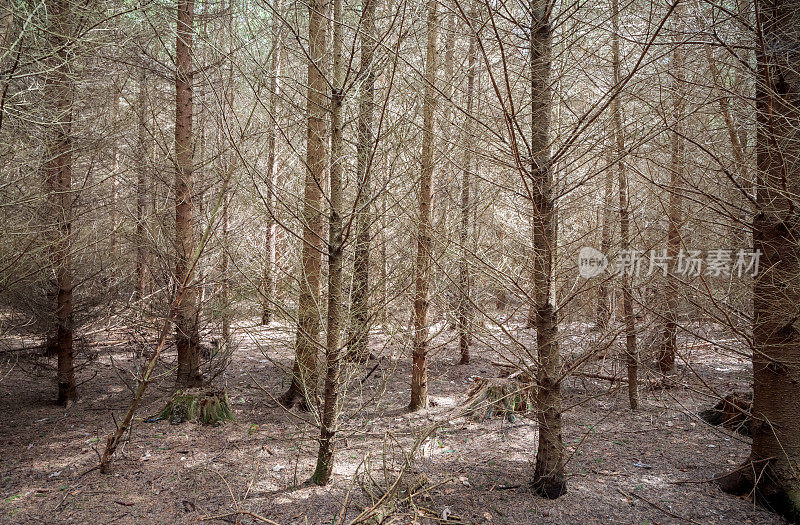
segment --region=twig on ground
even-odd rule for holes
[[[624,496],[629,498],[632,497],[636,498],[646,503],[656,509],[674,518],[691,523],[695,524],[700,525],[699,523],[689,518],[687,518],[672,512],[645,498],[644,497],[634,493],[628,493],[618,488],[617,491]]]
[[[202,516],[197,519],[200,521],[216,520],[214,519],[222,520],[234,516],[247,516],[254,519],[254,520],[272,525],[280,525],[279,523],[264,517],[252,512],[243,510],[238,510],[228,513],[209,516]]]

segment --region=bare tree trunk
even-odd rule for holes
[[[389,317],[388,312],[389,295],[388,288],[388,260],[387,245],[389,237],[387,233],[388,229],[387,218],[387,211],[388,191],[381,195],[381,234],[380,238],[381,242],[380,249],[380,277],[381,281],[380,288],[380,293],[381,301],[380,310],[381,326],[385,329],[387,325]]]
[[[435,90],[437,63],[438,17],[438,5],[436,0],[428,0],[426,61],[425,68],[423,114],[423,130],[419,195],[418,241],[415,268],[415,286],[413,316],[414,338],[413,342],[412,361],[411,398],[409,409],[414,411],[428,406],[427,363],[427,357],[429,342],[429,303],[431,272],[432,240],[431,228],[432,224],[433,153],[436,99]]]
[[[613,230],[612,231],[613,223],[613,167],[609,165],[604,174],[604,188],[602,216],[601,245],[600,251],[607,256],[611,249]],[[596,325],[598,330],[603,331],[607,329],[611,320],[612,304],[612,288],[609,284],[608,280],[601,276],[600,282],[598,286],[598,299],[596,315]],[[613,154],[608,156],[613,159]]]
[[[177,384],[183,386],[194,386],[202,382],[199,366],[199,336],[195,290],[191,282],[194,269],[191,263],[195,248],[192,202],[193,198],[192,105],[193,74],[191,61],[193,40],[194,0],[178,0],[177,9],[176,70],[175,78],[176,92],[175,133],[175,234],[176,267],[175,276],[177,282],[189,283],[176,313],[175,325],[178,356]]]
[[[222,197],[222,250],[220,261],[220,296],[221,318],[221,331],[223,340],[228,341],[230,338],[230,293],[229,268],[230,264],[228,251],[230,240],[229,236],[230,226],[230,195],[227,194]],[[230,165],[228,169],[233,169]]]
[[[230,240],[229,236],[230,226],[230,209],[231,195],[227,190],[222,198],[222,249],[220,261],[220,288],[221,324],[222,339],[227,342],[230,338],[230,325],[231,321],[230,310],[230,263],[229,258]],[[234,6],[234,0],[229,0],[228,5],[228,59],[229,63],[227,92],[228,120],[232,121],[235,115],[234,108],[234,66],[233,62],[234,44],[233,12]],[[222,174],[223,181],[232,178],[236,163],[236,157],[233,148],[225,148],[230,150],[225,168]],[[223,128],[219,130],[223,142],[227,139]]]
[[[671,134],[671,152],[668,215],[667,254],[669,261],[676,260],[681,246],[682,199],[681,188],[683,183],[685,167],[685,145],[684,136],[685,132],[684,117],[685,63],[682,46],[678,45],[674,47],[671,71],[673,76],[673,128]],[[678,294],[679,280],[673,272],[667,272],[664,294],[666,310],[664,316],[663,337],[658,360],[660,370],[664,375],[674,370],[677,345],[678,309]],[[675,17],[679,17],[681,9],[676,6]]]
[[[746,153],[747,130],[745,126],[737,126],[731,106],[729,91],[725,86],[716,62],[712,54],[711,46],[705,46],[705,53],[714,87],[719,91],[718,102],[725,124],[731,145],[731,151],[733,156],[737,178],[735,192],[736,198],[741,198],[743,192],[750,192],[752,188],[752,183],[748,181],[748,164]],[[738,239],[743,235],[747,235],[750,229],[743,217],[752,212],[748,207],[738,214],[732,214],[729,234],[731,239]],[[737,71],[733,81],[734,86],[741,84],[740,75]]]
[[[454,97],[456,85],[454,71],[456,35],[456,13],[446,8],[439,18],[443,41],[443,59],[441,65],[443,72],[441,84],[438,88],[446,102],[441,106],[437,137],[438,148],[434,147],[434,161],[441,167],[432,189],[434,194],[450,194],[451,181],[455,179],[456,166],[452,156],[456,142],[453,138],[454,123],[453,118]],[[443,203],[432,215],[432,227],[446,224],[446,217],[451,211],[448,205]],[[451,295],[452,300],[448,306],[452,311],[447,313],[446,319],[449,323],[453,318],[453,312],[457,315],[459,295],[456,290],[456,294]],[[435,268],[432,268],[432,281],[436,281]],[[456,329],[456,322],[451,322],[452,328]]]
[[[530,177],[534,212],[533,223],[533,264],[535,312],[538,363],[536,396],[539,437],[533,481],[534,492],[544,497],[554,499],[566,492],[564,472],[564,448],[562,440],[560,370],[560,353],[557,335],[558,322],[553,290],[556,243],[555,205],[553,192],[554,178],[549,139],[551,103],[550,74],[552,49],[552,27],[549,19],[551,7],[547,1],[535,0],[531,4],[532,12],[530,46],[532,114],[531,146],[532,160]]]
[[[326,355],[326,373],[324,383],[324,405],[321,418],[319,447],[315,471],[312,476],[312,481],[319,485],[326,485],[331,479],[333,468],[335,439],[339,409],[340,340],[342,305],[342,281],[343,225],[341,213],[343,198],[343,135],[344,67],[342,52],[342,0],[333,0],[333,81],[331,101],[331,153],[330,176],[330,203],[328,257],[328,289]]]
[[[360,67],[362,79],[359,104],[357,150],[358,187],[357,191],[355,224],[356,234],[353,272],[352,311],[348,354],[350,358],[361,359],[368,357],[369,310],[370,282],[370,232],[371,216],[370,209],[372,197],[371,178],[373,143],[374,96],[376,75],[374,56],[376,41],[375,14],[377,0],[363,0],[361,27],[361,62]]]
[[[71,255],[72,243],[72,147],[73,104],[75,87],[69,55],[68,45],[73,31],[73,15],[70,2],[63,0],[53,0],[48,6],[51,21],[48,27],[48,37],[54,54],[51,61],[51,67],[45,78],[45,101],[52,110],[46,131],[45,158],[43,169],[49,192],[49,205],[55,229],[50,249],[51,263],[56,277],[55,306],[56,329],[55,342],[58,361],[57,378],[58,392],[57,403],[66,404],[77,398],[73,359],[73,293]]]
[[[290,407],[299,397],[303,397],[305,407],[316,397],[318,377],[318,364],[317,353],[320,328],[319,310],[323,240],[322,195],[327,158],[326,151],[327,82],[325,76],[325,65],[328,0],[313,0],[309,5],[309,39],[307,77],[307,132],[306,173],[303,210],[301,216],[303,231],[302,264],[297,316],[298,322],[295,349],[295,362],[290,387],[280,401]]]
[[[638,358],[636,345],[635,320],[633,308],[632,279],[633,273],[623,271],[621,275],[622,296],[626,338],[625,350],[628,380],[629,402],[632,409],[637,409],[639,404],[638,385]],[[620,218],[620,246],[623,253],[630,250],[630,215],[629,192],[627,176],[624,166],[625,148],[622,118],[619,95],[612,102],[611,108],[613,120],[616,149],[619,190]],[[619,32],[619,13],[618,0],[611,0],[612,12],[612,62],[614,85],[619,87],[622,82],[620,67]]]
[[[193,165],[197,160],[197,169],[193,169],[193,187],[192,191],[193,209],[193,217],[203,218],[206,216],[206,190],[208,186],[206,163],[208,158],[207,151],[208,140],[207,133],[207,112],[200,110],[197,114],[196,132],[198,145],[193,145],[193,150],[197,150],[199,159],[192,157]],[[195,297],[197,325],[203,317],[207,297],[208,285],[205,266],[198,260],[195,265],[197,293]],[[194,92],[192,93],[193,107],[206,108],[206,88],[208,76],[204,74],[198,84],[197,104],[194,104],[195,100]],[[208,27],[210,3],[200,1],[201,35],[208,35]],[[208,60],[205,46],[200,45],[197,49],[192,48],[192,56],[196,56],[203,69]],[[193,222],[195,227],[195,235],[200,235],[199,221],[195,218]],[[219,126],[215,130],[216,143],[219,144]]]
[[[800,127],[800,73],[797,68],[800,58],[800,0],[756,1],[759,34],[756,49],[759,75],[756,88],[757,118],[757,211],[753,223],[755,251],[762,254],[754,284],[753,413],[751,454],[747,463],[720,481],[725,490],[739,494],[750,492],[755,487],[757,497],[795,523],[800,522],[800,420],[797,416],[800,411],[800,280],[800,209],[797,201],[800,190],[800,143],[797,138]]]
[[[266,197],[267,219],[264,249],[265,254],[262,283],[263,289],[261,325],[266,325],[274,321],[274,315],[276,296],[276,278],[275,274],[276,254],[275,188],[277,181],[277,146],[278,122],[277,115],[279,91],[279,79],[281,67],[282,39],[283,32],[280,19],[277,14],[273,14],[273,37],[275,41],[273,45],[271,61],[271,76],[269,86],[269,117],[272,121],[269,130],[267,147],[268,151],[266,185]],[[278,10],[279,4],[272,8]]]
[[[119,146],[117,138],[117,131],[120,107],[120,92],[115,92],[113,96],[112,113],[112,163],[110,177],[111,192],[110,213],[110,226],[109,253],[112,259],[112,264],[116,265],[116,259],[118,248],[117,230],[119,223],[119,205],[118,201],[119,185],[118,177],[119,167]]]
[[[469,259],[470,255],[469,250],[470,217],[472,212],[471,193],[471,172],[473,168],[472,151],[474,139],[473,135],[474,123],[472,119],[475,80],[477,60],[477,36],[471,31],[469,44],[468,57],[466,115],[463,144],[464,152],[464,165],[461,184],[461,221],[459,233],[461,252],[459,263],[459,299],[457,317],[457,326],[459,338],[460,358],[459,364],[468,364],[470,360],[469,348],[471,344],[472,325],[471,282]],[[470,11],[470,16],[473,21],[476,17],[476,11],[474,7]]]
[[[147,248],[145,219],[147,204],[147,168],[148,164],[147,111],[146,71],[142,64],[138,71],[137,118],[137,131],[138,137],[137,150],[138,160],[136,172],[137,173],[136,228],[136,297],[139,299],[144,298],[147,274]]]

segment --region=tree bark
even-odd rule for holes
[[[269,130],[267,148],[268,152],[266,182],[266,195],[267,219],[264,249],[265,259],[262,280],[263,293],[262,304],[262,325],[266,325],[274,321],[274,316],[276,297],[276,277],[275,272],[276,254],[275,188],[277,181],[277,146],[278,124],[277,113],[280,84],[279,79],[281,68],[282,38],[283,33],[279,17],[273,13],[273,36],[275,40],[272,51],[271,64],[271,76],[269,86],[269,117],[272,121]],[[275,5],[273,9],[278,10],[280,5]]]
[[[333,0],[333,83],[331,101],[331,132],[330,197],[328,256],[328,290],[326,348],[326,373],[324,383],[324,400],[320,428],[320,439],[316,467],[311,480],[318,485],[325,485],[330,481],[333,469],[335,440],[339,407],[340,345],[342,286],[343,225],[341,213],[343,197],[342,167],[344,150],[343,136],[344,68],[342,53],[342,0]]]
[[[685,63],[682,45],[676,45],[674,49],[671,70],[673,77],[673,121],[671,133],[671,152],[668,215],[667,248],[668,261],[676,261],[681,246],[682,200],[681,187],[683,183],[685,168],[685,145],[684,136],[686,128],[684,123],[685,103]],[[664,375],[674,371],[677,345],[678,311],[678,298],[679,280],[673,272],[667,272],[664,290],[665,310],[662,330],[663,334],[658,360],[660,370]],[[673,16],[677,18],[682,10],[679,3]]]
[[[631,409],[636,410],[639,404],[638,383],[638,358],[636,344],[635,320],[633,306],[632,281],[634,273],[623,271],[620,276],[622,291],[623,311],[626,337],[625,352],[628,381],[629,402]],[[630,207],[627,174],[624,167],[625,145],[620,99],[619,94],[611,104],[616,151],[619,192],[620,218],[620,248],[623,253],[630,250]],[[622,82],[620,66],[619,33],[619,11],[618,0],[611,0],[612,12],[612,62],[614,85],[619,87]]]
[[[758,0],[756,4],[759,35],[756,46],[758,73],[756,92],[757,120],[757,212],[753,221],[754,249],[761,252],[759,270],[754,282],[753,414],[751,455],[747,463],[734,473],[722,479],[721,484],[727,491],[741,493],[755,488],[757,497],[795,523],[800,522],[800,417],[800,316],[800,211],[800,165],[796,162],[800,155],[800,74],[796,66],[800,61],[800,0]]]
[[[176,70],[175,78],[176,92],[175,133],[175,237],[176,266],[175,275],[177,282],[187,282],[187,287],[176,313],[175,332],[178,360],[177,385],[182,386],[193,386],[203,383],[199,367],[199,335],[195,289],[192,282],[193,267],[192,260],[196,248],[193,219],[193,200],[194,182],[193,171],[192,98],[193,82],[192,59],[194,8],[194,0],[178,0],[177,7]]]
[[[412,355],[412,370],[410,411],[428,407],[427,360],[429,341],[429,311],[431,270],[432,240],[433,158],[436,99],[435,91],[437,64],[438,20],[438,3],[434,0],[429,0],[427,6],[427,36],[423,110],[423,133],[421,155],[421,168],[419,192],[419,212],[417,238],[417,251],[415,265],[415,286],[413,310],[413,321],[414,335]]]
[[[720,112],[723,117],[731,146],[731,152],[733,156],[735,168],[735,173],[737,177],[734,192],[734,198],[742,198],[742,192],[749,192],[752,188],[752,183],[748,181],[748,164],[746,152],[747,130],[745,126],[737,124],[730,99],[729,91],[725,86],[720,72],[712,52],[711,46],[707,45],[704,50],[714,86],[718,91],[718,101]],[[750,229],[743,216],[750,216],[752,209],[748,206],[739,213],[732,213],[729,237],[736,241],[743,235],[750,233]],[[737,70],[733,83],[733,88],[741,84],[741,75]]]
[[[138,72],[137,115],[137,152],[138,160],[136,170],[137,175],[136,196],[136,232],[135,236],[136,248],[136,299],[144,298],[147,276],[147,253],[146,226],[145,222],[147,203],[147,170],[148,162],[147,111],[146,70],[142,64]]]
[[[564,473],[564,448],[562,440],[560,372],[560,353],[557,335],[557,312],[553,294],[554,262],[557,244],[555,222],[554,178],[549,139],[551,102],[550,74],[552,50],[552,26],[550,20],[550,3],[543,0],[533,0],[530,45],[532,113],[531,147],[532,159],[530,176],[533,202],[533,279],[538,366],[537,375],[536,416],[539,427],[539,437],[532,489],[543,497],[554,499],[566,492],[566,484]]]
[[[380,244],[380,301],[380,314],[381,326],[386,329],[389,319],[389,309],[388,256],[388,250],[387,245],[389,240],[387,219],[388,207],[387,209],[388,192],[384,191],[380,197],[381,207],[380,221],[381,225]],[[387,171],[386,166],[389,162],[384,159],[384,174]]]
[[[231,192],[223,185],[225,192],[222,198],[222,251],[220,261],[220,291],[221,325],[222,337],[224,341],[230,340],[230,326],[231,322],[230,309],[230,263],[229,259],[230,239],[230,214]],[[233,20],[234,0],[229,0],[228,5],[228,73],[227,100],[228,122],[232,122],[235,116],[234,101],[235,86],[234,81],[234,33]],[[229,151],[226,164],[222,174],[222,182],[232,179],[236,164],[236,155],[232,148],[224,148]],[[222,151],[222,144],[226,139],[224,127],[219,130],[222,141],[219,146]]]
[[[303,235],[300,287],[297,316],[298,320],[292,381],[288,390],[281,399],[284,405],[291,406],[301,396],[307,408],[316,397],[318,376],[318,340],[320,329],[319,307],[321,286],[321,275],[323,240],[322,191],[327,160],[326,143],[327,139],[326,118],[328,113],[327,102],[327,84],[325,76],[326,39],[328,18],[328,0],[313,0],[309,5],[309,38],[307,76],[307,133],[306,172],[303,210],[301,216]]]
[[[110,185],[110,215],[109,254],[113,260],[112,264],[116,264],[116,260],[118,248],[117,230],[119,223],[119,183],[118,179],[119,169],[119,142],[117,139],[117,133],[120,109],[120,101],[121,95],[118,91],[113,94],[112,113],[112,127],[110,131],[112,135],[112,164],[109,177]]]
[[[358,183],[355,216],[355,226],[356,234],[353,270],[352,311],[348,353],[351,358],[365,359],[368,355],[370,276],[370,234],[371,214],[370,210],[372,198],[371,175],[373,144],[374,97],[376,74],[374,59],[376,44],[375,11],[378,0],[364,0],[362,6],[360,67],[362,80],[359,103],[357,150],[357,161]]]
[[[50,249],[51,264],[55,275],[55,344],[58,361],[57,376],[58,393],[57,404],[67,404],[76,399],[77,395],[73,361],[73,334],[74,326],[72,266],[71,262],[72,238],[72,156],[73,142],[72,138],[73,108],[75,86],[68,44],[73,33],[74,21],[70,2],[63,0],[48,1],[48,39],[53,52],[49,70],[45,77],[45,102],[50,109],[45,136],[45,160],[43,168],[49,195],[49,207],[54,229]]]
[[[604,173],[604,187],[602,217],[601,242],[600,252],[608,256],[611,249],[613,233],[613,177],[614,173],[613,168],[613,162],[611,162]],[[612,305],[612,288],[605,277],[601,276],[598,286],[598,298],[596,314],[596,325],[598,330],[605,331],[608,327],[611,319]],[[613,159],[613,155],[609,155],[609,159]],[[609,149],[614,150],[613,146]]]
[[[473,167],[472,151],[474,138],[473,133],[474,124],[472,117],[477,59],[477,35],[471,31],[468,54],[467,88],[466,99],[466,118],[463,143],[464,153],[460,201],[460,218],[459,241],[461,249],[459,264],[459,299],[457,317],[457,327],[459,339],[460,359],[459,364],[468,364],[470,360],[469,348],[471,344],[472,330],[471,278],[469,260],[470,218],[472,210],[471,197],[471,171]],[[470,16],[473,21],[476,17],[476,11],[474,7],[470,11]]]

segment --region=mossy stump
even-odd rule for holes
[[[514,377],[502,378],[476,378],[475,383],[469,393],[465,405],[470,415],[477,421],[484,421],[491,418],[503,416],[508,422],[514,422],[516,413],[524,413],[529,411],[534,407],[533,390],[533,384],[525,379],[523,374],[513,374]]]
[[[234,417],[230,407],[229,399],[225,390],[217,391],[208,391],[178,390],[154,420],[166,419],[172,424],[178,424],[188,421],[197,421],[208,425],[217,426],[227,421],[233,421]]]

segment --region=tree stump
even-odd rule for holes
[[[467,410],[476,421],[484,421],[493,417],[503,416],[508,422],[514,422],[516,413],[528,412],[534,405],[534,394],[533,383],[525,380],[526,376],[516,373],[506,378],[476,378],[475,383],[468,394],[468,398],[465,404]]]
[[[709,423],[716,426],[721,426],[745,436],[751,436],[752,412],[753,392],[738,392],[734,391],[723,398],[713,407],[698,413],[699,417]]]
[[[225,390],[215,391],[178,390],[160,413],[153,420],[167,419],[172,424],[178,424],[188,421],[197,421],[208,425],[217,426],[227,421],[233,421],[234,417],[230,408],[230,404]]]

